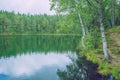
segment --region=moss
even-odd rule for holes
[[[115,26],[117,27],[114,27],[108,30],[107,32],[111,33],[115,32],[119,34],[120,34],[120,26]]]

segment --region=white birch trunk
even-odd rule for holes
[[[75,0],[75,3],[76,9],[79,19],[80,24],[82,28],[82,36],[83,34],[81,41],[82,47],[85,48],[84,37],[85,39],[86,32],[84,24],[80,13],[78,9],[77,10],[78,5],[77,7],[77,1]]]
[[[81,40],[83,48],[84,47],[85,48],[84,40],[85,36],[86,31],[85,33],[85,27],[84,27],[82,19],[80,13],[78,13],[79,18],[82,29],[82,33],[83,35]]]
[[[99,18],[100,26],[101,34],[103,46],[104,58],[105,59],[109,59],[108,51],[106,50],[108,50],[107,47],[107,43],[105,34],[104,27],[102,20],[103,20],[102,11],[101,5],[100,5],[98,10],[99,14]]]

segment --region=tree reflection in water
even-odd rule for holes
[[[97,64],[93,64],[92,62],[88,61],[87,61],[85,57],[74,59],[74,57],[70,57],[70,59],[71,59],[73,63],[70,64],[66,66],[66,70],[62,70],[58,69],[57,73],[60,79],[61,80],[107,80],[102,78],[105,78],[101,75],[97,73]]]

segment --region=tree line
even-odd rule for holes
[[[68,16],[64,15],[51,15],[43,14],[37,15],[23,14],[19,14],[21,13],[15,14],[14,12],[0,11],[0,33],[4,33],[8,34],[12,33],[14,34],[19,33],[26,34],[24,33],[33,34],[37,33],[40,34],[54,34],[56,33],[61,34],[59,33],[64,34],[72,33],[75,34],[80,33],[79,30],[80,32],[80,27],[78,27],[80,26],[76,27],[75,28],[76,24],[75,22],[71,20],[67,20],[66,17]],[[68,23],[69,22],[71,23]]]

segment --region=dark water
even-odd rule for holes
[[[0,80],[101,80],[100,75],[96,73],[97,65],[93,64],[85,59],[86,58],[78,58],[76,50],[80,37],[78,36],[0,36]]]

